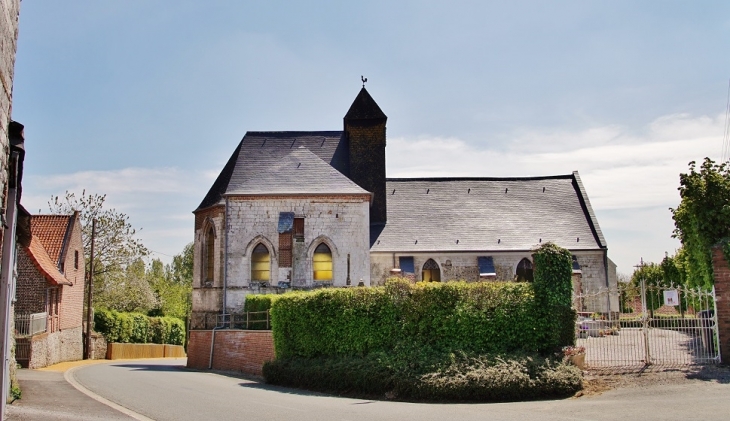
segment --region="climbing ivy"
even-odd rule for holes
[[[572,255],[568,250],[551,243],[546,243],[537,249],[533,254],[534,266],[534,284],[535,296],[541,320],[543,324],[542,332],[544,336],[544,343],[547,349],[557,349],[561,347],[574,344],[575,337],[574,330],[576,314],[572,307]]]
[[[680,204],[675,208],[670,208],[675,224],[673,236],[681,241],[685,253],[683,263],[686,273],[688,286],[710,287],[714,283],[713,278],[711,247],[721,242],[726,259],[730,258],[730,247],[726,238],[730,237],[730,173],[726,163],[718,164],[706,157],[698,170],[694,161],[689,163],[689,172],[680,174]]]

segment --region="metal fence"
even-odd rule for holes
[[[235,314],[216,314],[210,313],[194,314],[190,322],[190,329],[195,330],[205,330],[226,328],[235,329],[260,330],[271,330],[270,314],[269,310],[255,312],[246,312]]]
[[[584,297],[588,295],[619,294],[621,298],[620,311],[604,313],[579,313],[576,325],[576,345],[585,347],[587,367],[596,369],[621,368],[641,368],[649,366],[674,367],[720,363],[715,296],[714,288],[708,291],[669,284],[649,285],[642,281],[640,285],[620,284],[618,291],[600,291],[589,294],[579,294]]]
[[[46,312],[41,313],[27,314],[15,314],[15,330],[17,336],[31,336],[40,333],[46,332],[48,316]]]

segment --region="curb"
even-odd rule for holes
[[[64,372],[64,379],[75,388],[89,397],[122,413],[130,417],[139,421],[156,421],[120,405],[100,396],[96,394],[79,383],[74,376],[74,372],[81,368],[85,367],[87,365],[81,365],[72,367]],[[112,363],[112,360],[108,361]]]

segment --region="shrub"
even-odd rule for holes
[[[387,397],[408,400],[490,402],[563,397],[573,394],[582,388],[581,370],[558,361],[530,355],[505,357],[459,353],[440,353],[434,350],[428,350],[423,361],[402,352],[393,354],[375,353],[363,357],[337,356],[307,358],[299,357],[281,359],[266,363],[263,372],[267,383],[331,393],[365,397]]]
[[[129,343],[151,343],[183,345],[185,341],[185,326],[182,320],[170,317],[151,317],[138,313],[124,313],[111,310],[100,309],[94,311],[94,329],[103,335],[108,342]]]

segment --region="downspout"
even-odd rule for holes
[[[16,173],[9,174],[8,187],[6,201],[7,206],[4,217],[4,231],[2,241],[2,256],[0,278],[0,302],[3,310],[0,314],[0,356],[2,360],[2,378],[0,382],[0,400],[0,420],[4,419],[5,402],[9,394],[9,381],[10,335],[11,329],[9,325],[13,283],[13,257],[15,253],[16,222],[18,175],[18,168],[19,152],[11,152],[8,168]]]
[[[606,283],[607,290],[608,292],[607,297],[608,303],[607,301],[608,306],[607,307],[609,320],[613,319],[612,318],[611,311],[611,299],[610,282],[609,278],[608,265],[607,248],[604,249],[604,254],[603,258]]]
[[[211,346],[210,347],[209,365],[208,370],[212,369],[213,361],[214,350],[215,336],[217,330],[220,330],[224,328],[220,326],[215,326],[212,330]]]

